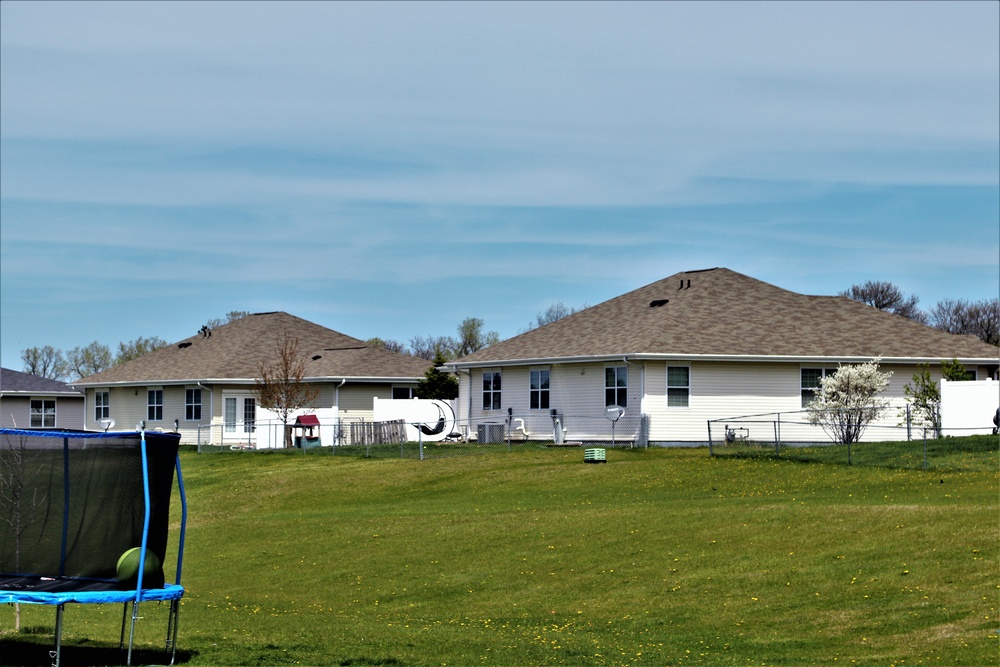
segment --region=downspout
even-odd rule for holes
[[[640,401],[639,408],[640,424],[641,426],[643,417],[646,398],[645,375],[645,363],[641,364],[637,364],[628,360],[627,356],[623,356],[623,361],[627,367],[630,365],[639,367],[640,373]],[[648,429],[644,436],[645,441],[644,446],[648,446]],[[640,431],[642,430],[640,425]]]
[[[337,420],[334,426],[334,444],[339,444],[343,436],[341,426],[342,428],[342,421],[339,396],[340,390],[346,383],[346,377],[342,379],[340,384],[335,387],[335,401]]]
[[[629,365],[638,367],[640,371],[640,389],[641,395],[640,399],[639,412],[643,412],[646,394],[645,387],[645,364],[640,365],[634,362],[630,362],[626,356],[623,356],[623,361],[628,367]]]
[[[212,435],[211,431],[214,418],[214,391],[203,385],[200,381],[196,381],[197,386],[203,390],[209,392],[210,396],[209,434],[209,441],[211,441]],[[200,444],[200,436],[199,438],[199,446]],[[199,430],[199,437],[200,435],[200,428]]]

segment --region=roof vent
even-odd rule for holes
[[[318,360],[322,358],[322,355],[315,355],[310,358],[314,361]]]
[[[690,279],[686,279],[686,285],[684,279],[680,279],[680,285],[677,291],[689,289],[691,287],[691,283]]]
[[[193,344],[190,342],[183,342],[178,344],[178,348],[180,349],[184,349],[191,346]]]
[[[649,303],[649,308],[656,308],[661,307],[669,303],[669,299],[657,299],[659,300],[654,300]]]

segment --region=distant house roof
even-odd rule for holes
[[[299,354],[305,358],[305,378],[315,380],[396,381],[420,379],[431,365],[429,361],[370,346],[360,340],[283,312],[251,314],[213,330],[198,334],[78,381],[73,385],[82,386],[146,383],[189,383],[198,381],[248,383],[259,377],[259,363],[273,363],[283,337],[297,340]]]
[[[20,372],[0,367],[0,395],[8,396],[15,395],[40,395],[73,398],[83,398],[83,394],[66,383],[27,373]]]
[[[678,357],[750,360],[870,359],[876,357],[927,362],[956,358],[969,362],[998,363],[1000,350],[973,337],[953,335],[843,297],[809,296],[795,293],[724,268],[679,273],[477,352],[450,364],[458,367],[592,359]]]

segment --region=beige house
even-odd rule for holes
[[[942,359],[958,358],[975,379],[997,378],[1000,350],[971,336],[952,335],[842,297],[800,295],[723,268],[679,273],[447,364],[460,377],[459,417],[474,433],[561,440],[607,439],[612,413],[605,413],[609,406],[621,406],[625,414],[615,423],[620,436],[657,444],[696,444],[708,441],[708,420],[758,414],[796,413],[813,399],[821,377],[837,370],[838,364],[861,363],[880,356],[882,369],[893,373],[887,395],[897,407],[904,405],[904,388],[922,362],[938,368]],[[822,441],[818,427],[789,427],[781,436],[786,441]],[[890,410],[885,423],[899,424],[898,411]]]
[[[178,429],[183,435],[182,443],[254,444],[263,424],[254,389],[260,363],[273,364],[284,337],[297,341],[299,354],[305,359],[305,382],[319,387],[319,396],[310,408],[325,420],[352,421],[372,420],[374,398],[409,398],[431,362],[370,346],[365,342],[283,312],[253,314],[212,330],[205,330],[189,338],[74,383],[86,396],[86,429],[103,429],[101,420],[114,419],[117,429],[130,429],[144,421],[147,428]]]
[[[4,368],[0,370],[0,428],[80,430],[84,428],[84,394],[63,382]]]

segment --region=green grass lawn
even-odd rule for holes
[[[190,509],[179,639],[180,658],[190,665],[992,665],[1000,658],[998,538],[1000,534],[1000,476],[996,470],[950,472],[891,469],[744,458],[711,458],[705,449],[607,450],[607,464],[585,465],[580,449],[525,448],[518,452],[420,461],[302,455],[298,452],[182,456]],[[64,634],[64,664],[110,664],[107,646],[117,646],[121,606],[67,606]],[[48,664],[54,609],[22,606],[27,632],[12,636],[13,610],[0,609],[0,664]],[[167,606],[143,604],[138,638],[143,651],[162,645]],[[143,652],[142,661],[161,659]]]

